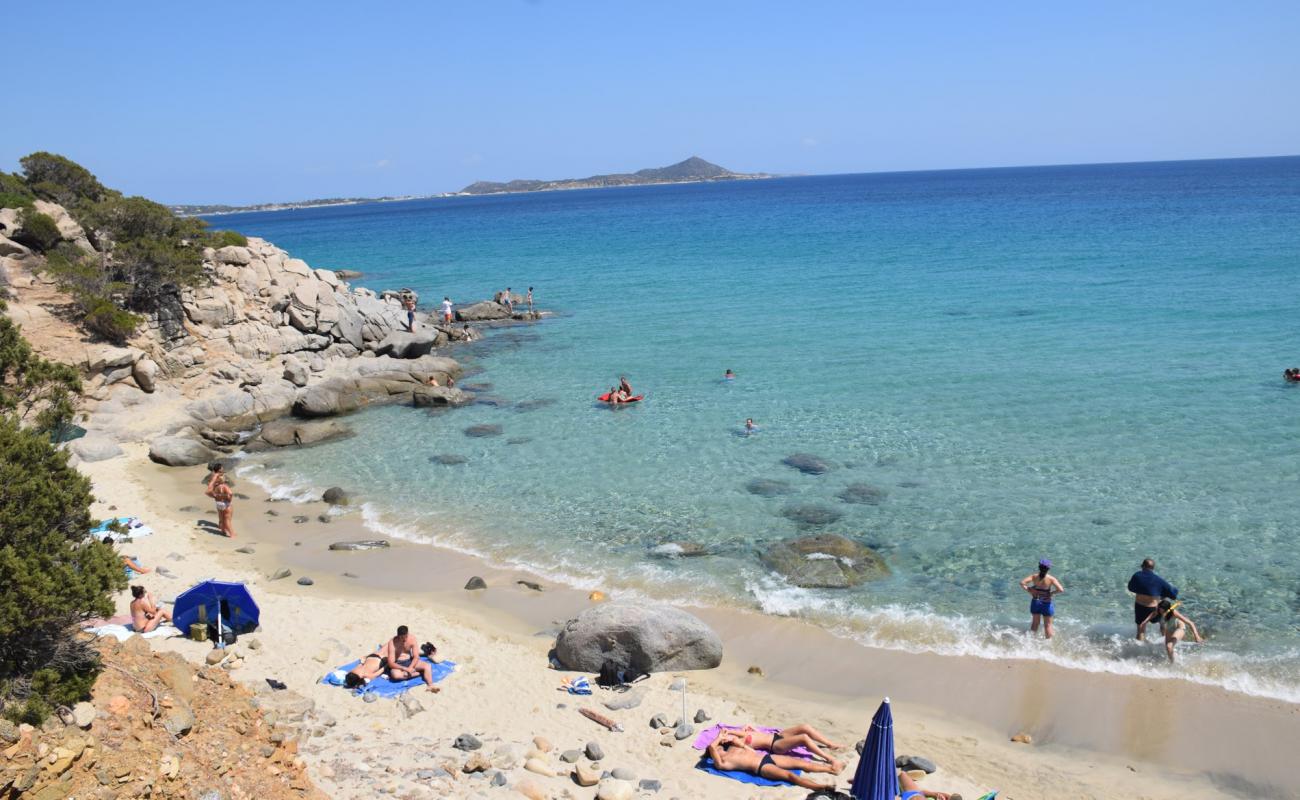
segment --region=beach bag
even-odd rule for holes
[[[219,641],[218,639],[216,623],[208,623],[208,631],[209,639],[215,642],[220,641],[226,645],[232,645],[236,643],[237,639],[236,633],[223,621],[221,628],[221,636]]]
[[[610,688],[615,687],[621,684],[620,675],[621,671],[618,664],[610,660],[604,660],[596,680],[597,685],[604,688]]]

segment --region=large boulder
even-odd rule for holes
[[[331,416],[356,410],[366,403],[366,398],[355,382],[342,379],[331,379],[304,390],[294,403],[293,410],[296,415],[310,418]]]
[[[270,445],[278,447],[309,445],[348,437],[354,433],[344,422],[336,420],[303,420],[288,418],[281,418],[264,424],[259,434],[260,439]]]
[[[6,236],[0,234],[0,257],[15,256],[20,258],[29,256],[33,253],[29,248],[17,242],[13,241]]]
[[[457,321],[468,322],[486,321],[506,319],[510,317],[510,313],[504,305],[491,301],[484,301],[455,309],[455,316]]]
[[[762,561],[792,584],[807,588],[845,588],[888,576],[889,568],[881,556],[863,544],[835,534],[822,534],[779,542],[761,554]]]
[[[34,202],[35,210],[52,218],[63,239],[73,243],[84,252],[91,253],[93,249],[81,225],[77,223],[66,209],[57,204],[38,199]]]
[[[133,366],[132,374],[139,388],[147,393],[153,393],[156,388],[156,384],[159,368],[156,362],[148,358],[140,358]]]
[[[75,440],[68,445],[68,450],[85,462],[95,462],[110,459],[122,455],[123,451],[117,443],[108,438],[91,434]]]
[[[625,669],[648,672],[715,668],[721,663],[723,650],[719,635],[695,616],[672,606],[636,601],[614,601],[590,608],[565,624],[555,641],[555,656],[566,669],[592,673],[600,671],[604,662],[610,661]]]
[[[151,460],[169,466],[191,466],[210,462],[217,455],[196,439],[178,436],[168,436],[155,439],[150,445],[149,456]]]
[[[413,404],[417,407],[463,406],[473,402],[473,396],[455,387],[423,385],[415,389],[412,396]]]
[[[223,247],[215,251],[214,258],[218,263],[233,265],[239,265],[241,266],[250,264],[253,260],[248,248],[240,246],[231,245]]]
[[[400,359],[414,359],[429,354],[434,348],[447,342],[446,334],[432,328],[419,328],[415,332],[395,331],[391,332],[376,346],[375,351],[378,355],[386,355]]]

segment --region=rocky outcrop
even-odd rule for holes
[[[504,304],[493,301],[485,301],[458,308],[454,312],[456,320],[460,322],[473,322],[502,320],[511,318],[511,313]]]
[[[176,436],[166,436],[155,439],[150,445],[149,458],[155,462],[170,466],[191,466],[206,463],[216,457],[216,453],[196,439]]]
[[[305,420],[289,418],[282,418],[264,424],[258,435],[259,442],[272,447],[305,446],[345,438],[353,435],[352,428],[338,420]]]
[[[555,641],[555,657],[566,669],[587,672],[598,672],[607,660],[622,668],[645,672],[703,669],[718,667],[724,653],[719,635],[693,615],[671,606],[645,602],[615,601],[590,608],[565,624]]]
[[[784,541],[770,547],[761,554],[762,561],[792,584],[807,588],[845,588],[888,576],[890,571],[884,560],[874,551],[862,544],[836,534],[823,534]]]

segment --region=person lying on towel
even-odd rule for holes
[[[737,771],[750,773],[766,779],[786,782],[815,791],[834,789],[834,781],[828,784],[815,781],[802,775],[796,775],[791,770],[802,770],[806,772],[836,773],[831,764],[784,755],[761,753],[744,743],[743,736],[740,740],[720,737],[707,747],[707,753],[717,769],[725,771]]]
[[[838,749],[843,745],[832,742],[811,725],[799,724],[773,733],[769,733],[749,726],[736,730],[723,729],[719,735],[719,739],[729,742],[736,742],[763,751],[785,755],[798,748],[802,748],[831,765],[836,774],[843,770],[843,763],[826,752],[821,748]]]

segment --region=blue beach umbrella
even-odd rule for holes
[[[856,800],[895,800],[899,792],[895,762],[893,721],[889,698],[885,698],[872,719],[871,728],[866,738],[852,785],[852,797]]]
[[[256,627],[259,622],[260,610],[244,583],[209,580],[195,585],[177,596],[173,610],[173,623],[179,629],[187,632],[192,624],[200,621],[200,608],[204,609],[205,621],[216,623],[219,617],[222,623],[237,633]]]

